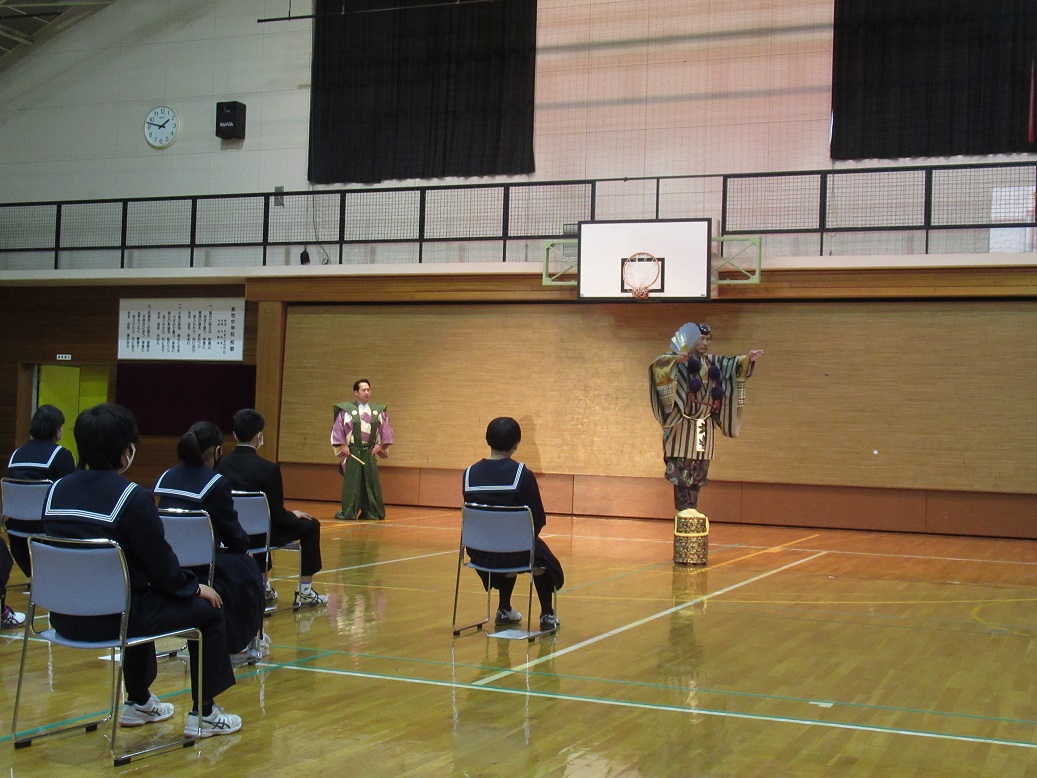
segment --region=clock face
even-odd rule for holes
[[[144,130],[145,140],[154,148],[166,148],[174,142],[179,128],[179,120],[175,110],[165,106],[153,108],[147,115],[144,124]]]

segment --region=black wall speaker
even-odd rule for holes
[[[218,102],[216,106],[216,136],[222,139],[244,139],[246,128],[246,104],[236,101]]]

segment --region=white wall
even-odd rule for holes
[[[119,0],[38,47],[0,74],[0,198],[5,202],[264,191],[277,185],[305,189],[309,99],[311,28],[309,21],[257,25],[256,18],[286,15],[287,0]],[[149,109],[162,104],[175,108],[183,125],[175,143],[165,151],[152,150],[143,139],[143,120]],[[243,141],[222,141],[214,136],[216,101],[239,100],[247,105],[247,138]],[[293,2],[295,12],[309,13],[308,2]]]
[[[290,0],[119,0],[34,49],[0,75],[0,202],[271,191],[280,184],[289,191],[306,189],[311,33],[310,20],[259,24],[257,18],[287,15]],[[833,0],[539,0],[535,148],[538,180],[708,174],[828,168]],[[184,127],[170,149],[154,151],[143,140],[143,119],[148,110],[163,103],[178,110]],[[237,99],[248,105],[247,136],[244,141],[221,141],[214,136],[215,103]],[[719,195],[715,178],[708,192],[689,194],[706,214]],[[616,184],[618,209],[607,218],[623,218],[631,194]],[[312,1],[292,0],[294,14],[310,14]],[[599,188],[599,202],[608,210],[610,189]],[[654,190],[643,194],[654,203]]]

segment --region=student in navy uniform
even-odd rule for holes
[[[197,699],[198,660],[196,643],[189,643],[193,702],[194,706],[186,719],[184,734],[201,737],[234,733],[241,728],[241,717],[223,712],[213,699],[236,683],[227,647],[221,596],[212,588],[200,582],[194,574],[181,568],[171,547],[167,544],[152,492],[127,480],[122,474],[132,464],[139,436],[134,416],[120,405],[105,403],[81,412],[73,429],[80,456],[80,469],[53,484],[42,515],[47,534],[60,538],[109,538],[119,543],[126,556],[131,588],[129,635],[156,634],[191,627],[200,628],[204,642],[204,658],[201,670],[206,700]],[[154,643],[128,648],[123,658],[126,699],[119,718],[121,726],[137,726],[171,718],[174,706],[158,700],[149,690],[158,672]],[[109,639],[118,632],[118,617],[78,617],[51,613],[51,625],[67,638],[83,640]]]
[[[8,477],[23,480],[56,480],[73,472],[76,467],[72,453],[59,444],[62,437],[65,418],[61,410],[52,405],[46,404],[38,407],[31,420],[29,441],[14,451],[8,463]],[[31,563],[26,539],[21,537],[10,537],[11,554],[26,577],[31,578]],[[11,529],[27,532],[41,532],[40,522],[9,519],[8,524]]]
[[[239,522],[234,506],[230,481],[213,469],[222,456],[223,434],[215,424],[205,421],[194,424],[178,442],[177,453],[181,463],[163,473],[158,479],[154,491],[159,500],[158,508],[174,508],[205,511],[209,514],[218,546],[214,574],[214,587],[223,598],[228,645],[233,653],[249,652],[245,659],[252,661],[260,659],[267,648],[258,637],[264,614],[264,582],[254,561],[248,554],[249,539]],[[207,573],[195,570],[200,577]]]
[[[261,491],[266,495],[271,518],[271,546],[278,546],[299,540],[301,552],[299,588],[295,594],[293,607],[312,607],[325,605],[328,598],[312,589],[312,576],[322,568],[320,541],[320,521],[301,511],[289,511],[284,505],[282,474],[278,464],[261,458],[257,449],[263,445],[264,418],[255,409],[243,409],[235,413],[233,419],[233,431],[237,446],[217,464],[216,470],[230,480],[237,491]],[[267,602],[275,600],[278,596],[267,583]],[[268,560],[256,557],[261,570],[268,569]]]
[[[536,536],[534,563],[540,572],[534,575],[534,584],[541,607],[540,626],[542,630],[556,629],[560,623],[553,606],[553,592],[562,588],[564,576],[560,563],[539,535],[546,523],[546,515],[536,479],[533,473],[511,458],[521,439],[521,429],[517,421],[510,417],[498,417],[488,424],[485,440],[490,447],[490,456],[470,466],[464,473],[463,494],[464,502],[501,506],[528,506],[532,514]],[[500,601],[495,620],[496,625],[503,626],[521,621],[522,615],[511,607],[511,597],[517,578],[498,576],[492,577],[492,587],[498,589]],[[476,549],[467,549],[472,562],[488,566],[511,567],[528,563],[528,552],[520,552],[512,554],[487,552]],[[486,590],[491,586],[490,575],[478,570]]]

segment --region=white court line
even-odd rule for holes
[[[557,700],[563,700],[619,707],[750,720],[781,724],[791,724],[883,734],[1027,748],[1037,748],[1037,743],[997,739],[993,738],[924,731],[788,717],[675,706],[670,705],[581,696],[531,690],[480,686],[478,682],[472,684],[395,676],[357,671],[292,665],[268,665],[264,663],[263,667],[327,674],[350,677],[406,683],[454,689],[477,689],[487,692]]]
[[[408,557],[374,562],[332,569],[326,570],[322,570],[321,573],[330,573],[360,569],[416,560],[439,556],[449,554],[457,554],[456,549],[444,551],[435,552]]]
[[[474,682],[474,685],[483,686],[548,661],[596,643],[602,640],[638,627],[657,619],[684,609],[691,606],[756,582],[827,554],[824,550],[809,557],[804,558],[746,580],[667,609],[617,628],[532,661]]]
[[[872,551],[854,551],[838,549],[818,549],[813,547],[793,546],[783,546],[783,548],[804,552],[822,551],[831,554],[835,554],[898,559],[913,559],[925,561],[939,561],[1022,566],[1030,567],[1037,566],[1037,561],[995,559],[987,558],[953,557],[934,555],[906,554]],[[559,539],[563,541],[584,540],[591,540],[600,542],[666,544],[672,543],[672,537],[657,538],[639,537],[622,538],[579,534],[553,533],[545,531],[541,536],[545,539]],[[726,549],[765,550],[773,547],[734,542],[736,543],[713,544],[714,549]],[[458,532],[460,527],[400,524],[392,524],[400,528]],[[811,529],[809,528],[787,527],[786,529]]]
[[[448,550],[402,558],[386,560],[332,569],[322,570],[316,575],[321,575],[346,571],[354,570],[422,559],[449,554],[457,554],[456,550]],[[287,576],[283,577],[274,577],[270,580],[280,581],[294,580],[296,576]]]

